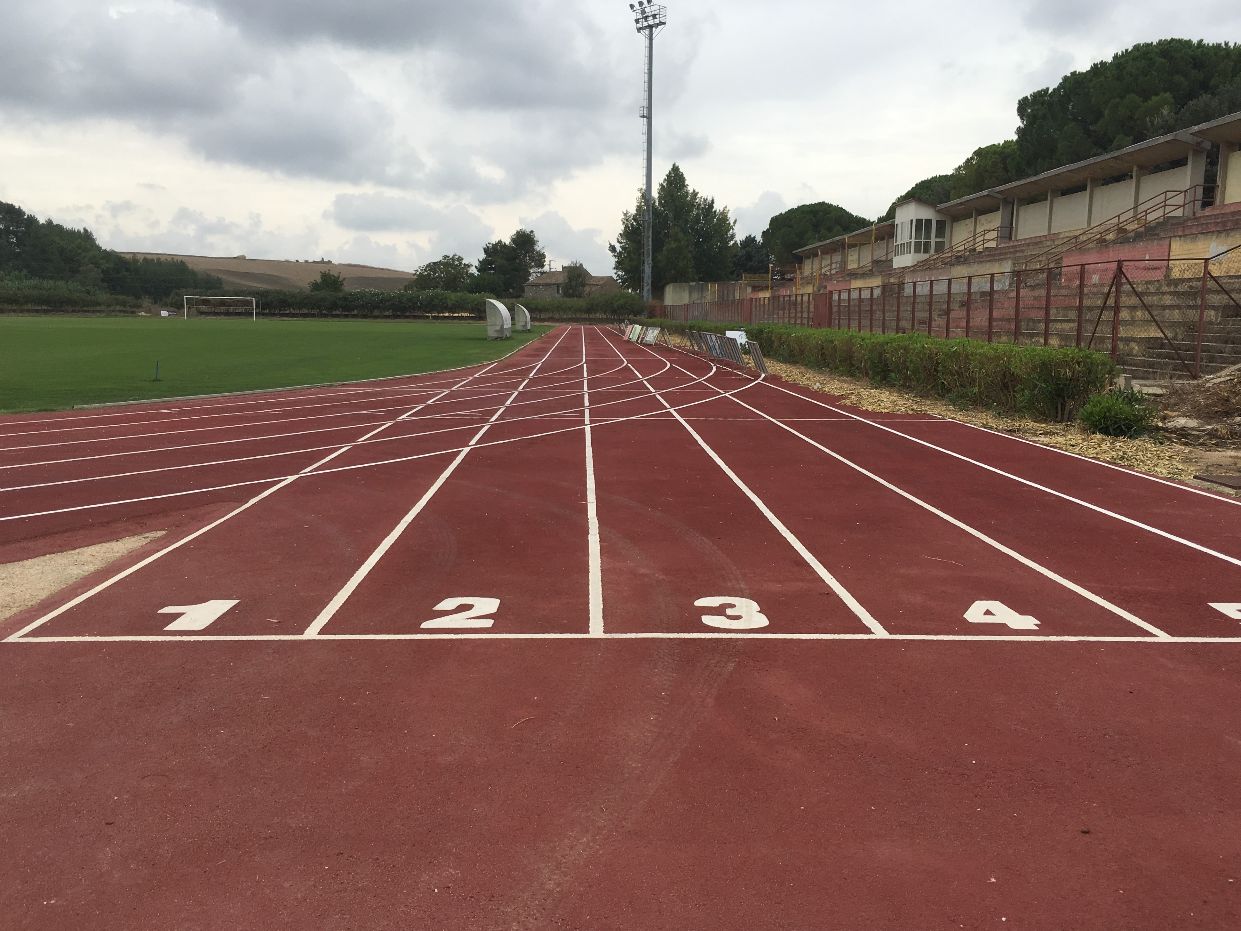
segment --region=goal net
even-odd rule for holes
[[[213,315],[240,315],[249,312],[254,320],[257,316],[257,303],[254,297],[228,296],[204,296],[184,295],[183,300],[183,317],[188,318],[189,310],[193,309],[198,313]]]

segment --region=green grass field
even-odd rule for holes
[[[281,387],[433,371],[492,360],[510,352],[549,329],[546,325],[504,341],[487,341],[483,322],[234,320],[143,317],[62,318],[56,317],[0,317],[0,411],[61,409],[75,405]],[[160,368],[160,381],[154,381],[156,361]]]

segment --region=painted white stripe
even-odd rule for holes
[[[1095,459],[1065,450],[1044,445],[1022,437],[1011,435],[975,424],[948,419],[946,422],[991,434],[998,437],[1038,448],[1126,474],[1138,478],[1153,482],[1181,491],[1187,492],[1235,506],[1241,506],[1241,499],[1217,493],[1160,477],[1147,474],[1113,463]]]
[[[700,447],[759,511],[785,540],[874,635],[886,637],[887,631],[871,614],[802,543],[772,511],[702,438],[686,420],[652,387],[652,392],[677,419]],[[625,358],[608,335],[602,331],[598,331],[618,355]],[[761,377],[749,384],[761,383]],[[712,372],[717,368],[711,364]],[[661,358],[652,352],[656,358]]]
[[[921,642],[1054,644],[1074,643],[1153,644],[1166,645],[1207,644],[1241,644],[1241,638],[1210,637],[1088,636],[1029,636],[909,634],[788,633],[640,632],[616,632],[597,635],[586,633],[480,633],[463,632],[448,634],[405,633],[401,634],[320,634],[314,637],[298,635],[180,635],[32,636],[2,641],[27,644],[128,643],[346,642],[351,641],[443,641],[466,640],[474,641],[567,640],[595,641],[653,640],[814,641]]]
[[[280,481],[298,476],[275,476],[183,490],[175,492],[100,502],[28,513],[0,516],[0,522],[18,520],[160,500],[164,500]],[[440,450],[315,471],[317,477],[408,462],[438,456],[455,454],[465,447],[451,447]],[[584,429],[579,422],[569,427],[479,444],[478,448],[533,440]],[[664,413],[661,409],[650,412],[591,423],[595,427],[603,425],[649,419]],[[719,393],[707,398],[679,405],[676,409],[680,410],[719,400]],[[749,381],[723,394],[728,395],[742,392],[754,386],[758,382]],[[603,402],[607,404],[622,402]]]
[[[1169,634],[1129,612],[1003,544],[979,530],[910,493],[821,444],[790,426],[733,396],[734,402],[758,414],[775,425],[864,476],[1034,571],[1125,620],[1158,637],[1167,638]]]
[[[401,518],[393,529],[368,557],[305,630],[303,636],[310,638],[317,636],[330,621],[431,500],[440,489],[528,383],[539,368],[559,346],[569,331],[567,330],[532,370],[531,375],[512,393],[508,399],[481,428],[408,512]]]
[[[5,433],[0,433],[0,440],[17,436],[40,435],[78,431],[112,429],[157,424],[173,424],[183,422],[312,409],[419,396],[438,393],[438,384],[451,383],[449,379],[435,384],[419,384],[367,391],[337,392],[326,392],[289,397],[272,397],[261,400],[194,406],[186,408],[164,407],[156,409],[69,417],[49,418],[38,421],[15,419],[11,422],[19,427],[34,423],[71,424],[41,430]],[[134,418],[157,413],[179,413],[185,410],[212,410],[222,407],[239,407],[244,405],[259,409],[138,420]],[[120,417],[123,422],[73,426],[77,421]],[[517,372],[530,366],[520,366],[513,369],[500,370],[499,375],[511,371]],[[512,351],[486,367],[497,365],[511,356]],[[522,376],[516,375],[508,379],[500,379],[498,383],[518,381]],[[322,402],[323,397],[334,397],[344,395],[339,401]],[[288,404],[303,399],[315,400],[313,404]],[[453,371],[481,367],[477,364],[443,371]],[[3,447],[0,452],[26,448],[22,447]],[[124,402],[129,404],[144,403],[159,404],[159,401],[147,402]],[[363,393],[376,395],[369,398],[359,398]],[[289,406],[273,406],[284,403]]]
[[[5,639],[11,641],[20,638],[165,556],[223,524],[306,475],[353,448],[357,443],[349,443],[310,466],[291,476],[285,478],[216,520],[159,550],[130,567],[112,576],[85,592],[32,622]],[[397,417],[389,423],[379,427],[364,436],[361,440],[367,439],[401,419]],[[489,370],[492,366],[488,366],[462,380],[463,383]],[[420,406],[410,410],[411,414],[419,410]],[[449,387],[444,393],[453,390]]]
[[[589,632],[598,637],[604,633],[603,599],[600,530],[597,509],[597,496],[592,434],[590,394],[586,353],[586,327],[581,327],[583,358],[582,366],[583,380],[583,409],[585,448],[585,470],[587,521],[589,614]]]
[[[93,461],[111,458],[145,455],[243,443],[259,443],[283,438],[306,436],[319,433],[330,433],[376,425],[385,421],[351,424],[272,434],[267,434],[162,447],[154,447],[48,460],[36,460],[0,465],[0,471]],[[109,438],[105,440],[135,439],[186,433],[207,432],[220,429],[244,429],[303,420],[342,416],[360,416],[389,410],[402,409],[403,405],[383,409],[346,412],[318,417],[256,422],[219,427],[198,428],[192,430]],[[486,416],[495,410],[494,405],[408,417],[407,422],[418,422],[472,416]],[[78,440],[25,447],[20,449],[39,449],[78,445],[97,445],[101,438],[89,440]],[[518,402],[523,405],[576,397],[576,391],[537,400]],[[503,397],[504,392],[468,399],[474,402],[490,396]],[[580,411],[574,408],[567,412],[576,416]],[[454,393],[462,393],[462,389],[453,388]],[[625,367],[617,365],[616,370]]]
[[[345,417],[356,417],[383,413],[404,408],[406,404],[396,404],[385,407],[351,408],[347,410],[295,417],[270,419],[181,429],[57,441],[0,448],[0,453],[10,453],[30,450],[115,442],[227,430],[236,430]],[[159,424],[212,419],[208,417],[191,417],[149,421],[141,421],[120,425],[126,427],[148,424]],[[551,391],[571,384],[574,388],[560,395],[565,398],[575,396],[576,374],[572,378],[546,386],[542,390]],[[367,405],[377,400],[391,400],[402,397],[407,404],[410,397],[423,396],[432,392],[419,391],[406,394],[395,394],[388,397],[368,400]],[[489,397],[505,397],[509,389],[494,391],[490,385],[486,387],[490,393],[467,399],[472,402],[481,401]],[[274,409],[270,412],[340,406],[346,402],[334,402],[326,405],[303,405],[296,408]],[[428,405],[461,403],[462,399],[441,402],[439,393]],[[65,430],[33,431],[30,435],[43,436]],[[576,364],[558,372],[576,369]],[[544,398],[521,403],[526,404],[548,399]],[[471,410],[492,410],[488,407]],[[20,463],[11,467],[20,467],[25,464]],[[8,434],[15,437],[26,434]]]
[[[852,419],[924,447],[978,467],[987,471],[1077,505],[1236,566],[1241,567],[1241,559],[1231,556],[1119,513],[1006,471],[957,452],[888,427],[884,423],[873,421],[793,391],[768,381],[767,386],[824,408],[843,414]],[[1222,501],[1226,499],[1210,496]]]

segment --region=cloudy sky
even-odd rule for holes
[[[525,226],[535,229],[555,265],[577,258],[598,275],[612,271],[606,249],[643,180],[641,124],[643,49],[625,0],[454,0],[0,0],[0,199],[64,223],[88,227],[111,249],[275,258],[327,258],[410,269],[452,251],[475,261],[484,242]],[[761,232],[771,214],[801,203],[827,199],[864,216],[875,216],[917,179],[953,168],[976,147],[1012,136],[1016,98],[1132,44],[1171,35],[1219,41],[1241,36],[1241,6],[1229,0],[1095,2],[1078,0],[853,4],[807,0],[669,0],[669,26],[656,43],[655,160],[657,178],[676,160],[694,187],[732,209],[739,235]]]

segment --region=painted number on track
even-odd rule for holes
[[[1226,616],[1235,620],[1241,621],[1241,603],[1211,603],[1211,607],[1221,612]]]
[[[500,599],[487,597],[461,597],[445,599],[435,607],[435,611],[453,611],[457,609],[465,608],[447,616],[426,621],[420,625],[422,629],[487,629],[492,627],[495,622],[491,615],[497,612],[500,606]]]
[[[229,610],[238,604],[239,600],[214,600],[194,605],[170,606],[160,609],[158,614],[181,614],[180,618],[165,627],[165,631],[203,631]]]
[[[1014,630],[1039,630],[1039,621],[1031,616],[1021,614],[997,601],[976,601],[964,615],[965,619],[971,623],[982,624],[998,624],[1005,625]]]
[[[758,604],[751,600],[728,596],[702,597],[694,603],[696,607],[725,608],[724,615],[703,615],[700,620],[708,626],[726,630],[753,630],[768,626],[769,620],[760,610]]]

